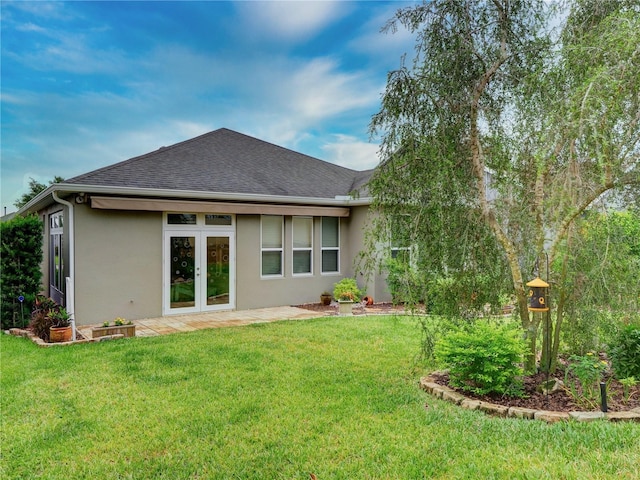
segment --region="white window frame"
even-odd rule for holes
[[[58,211],[49,215],[49,273],[49,285],[55,289],[55,293],[50,292],[50,296],[55,297],[54,300],[59,301],[64,299],[65,284],[64,275],[64,253],[63,249],[64,235],[64,211]]]
[[[314,234],[314,224],[313,217],[305,216],[292,216],[292,225],[291,230],[292,240],[291,244],[292,248],[291,257],[291,266],[292,276],[298,277],[301,276],[313,276],[313,268],[314,258],[313,254]],[[303,219],[309,221],[311,231],[309,236],[311,244],[307,247],[295,247],[295,244],[296,220],[301,220]],[[309,252],[309,271],[296,273],[294,271],[294,257],[296,252]]]
[[[341,244],[341,226],[340,217],[321,217],[321,274],[326,275],[339,275],[341,268],[340,256]],[[323,236],[322,231],[324,227],[324,222],[323,224],[325,218],[329,218],[336,219],[337,223],[338,233],[338,243],[337,247],[325,247],[322,243]],[[325,271],[323,266],[324,264],[323,259],[325,251],[337,251],[337,271]]]
[[[284,223],[285,225],[284,216],[280,215],[261,215],[260,228],[260,274],[261,278],[271,279],[272,278],[284,278]],[[281,220],[281,243],[280,247],[264,247],[263,244],[264,217],[279,217]],[[266,274],[262,271],[263,265],[263,252],[280,252],[280,274]]]

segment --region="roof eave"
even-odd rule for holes
[[[16,212],[21,215],[27,213],[37,211],[53,203],[53,192],[66,193],[82,193],[150,197],[167,197],[187,199],[237,201],[260,203],[310,205],[353,206],[365,206],[371,204],[371,197],[341,196],[334,198],[302,197],[220,192],[210,192],[183,190],[174,190],[143,188],[104,186],[60,183],[51,186],[39,194]]]

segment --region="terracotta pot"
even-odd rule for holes
[[[71,325],[66,327],[50,327],[50,343],[54,343],[67,342],[71,341],[72,337],[72,329]]]
[[[321,295],[321,303],[326,306],[331,304],[332,296],[330,295]]]

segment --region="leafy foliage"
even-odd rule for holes
[[[1,242],[0,253],[1,271],[0,282],[1,316],[2,328],[23,327],[28,320],[28,314],[32,309],[35,298],[41,287],[40,283],[41,279],[42,246],[43,224],[36,216],[21,217],[17,216],[9,221],[0,224],[0,232]],[[22,304],[18,301],[21,296],[25,298]],[[23,318],[27,311],[27,319]]]
[[[48,186],[30,177],[29,184],[29,191],[21,196],[19,199],[14,202],[14,206],[20,208],[28,203],[32,199],[47,188]],[[55,176],[53,180],[49,181],[49,185],[64,182],[64,178],[57,176]]]
[[[606,361],[602,360],[592,352],[588,352],[584,355],[574,355],[569,357],[567,367],[565,373],[565,384],[569,387],[568,389],[574,400],[580,405],[590,408],[597,404],[600,397],[599,392],[599,383],[603,378],[608,366]]]
[[[61,315],[60,313],[60,306],[55,303],[52,299],[42,296],[38,296],[35,300],[33,311],[31,313],[31,319],[29,326],[35,335],[47,342],[49,341],[50,333],[50,327],[63,326],[68,326],[68,317],[65,313]],[[67,325],[60,325],[59,322],[61,316],[67,318]]]
[[[609,355],[612,363],[612,367],[617,378],[621,379],[623,378],[634,377],[640,380],[640,325],[626,325],[621,331],[609,351]]]
[[[356,280],[352,278],[344,278],[335,284],[333,294],[335,299],[339,301],[360,301],[361,293],[360,289],[358,287]]]
[[[639,160],[640,125],[637,114],[640,109],[640,8],[637,2],[595,2],[578,0],[561,4],[569,6],[559,36],[552,27],[558,18],[556,3],[540,1],[525,2],[457,0],[435,0],[399,10],[387,27],[391,31],[403,26],[416,36],[416,54],[411,64],[405,62],[389,75],[380,110],[371,121],[371,134],[382,134],[381,163],[369,185],[378,216],[370,223],[368,249],[372,256],[397,233],[397,217],[410,219],[403,238],[418,251],[415,266],[427,284],[452,283],[455,301],[436,300],[436,305],[462,304],[459,300],[474,298],[493,305],[500,294],[515,293],[522,326],[528,337],[527,369],[535,369],[539,316],[529,315],[525,285],[537,260],[547,255],[554,268],[548,280],[559,294],[551,335],[547,335],[542,350],[556,357],[564,315],[579,298],[572,292],[568,255],[575,255],[562,247],[577,230],[577,223],[610,192],[632,194],[640,183]],[[604,309],[609,303],[606,296],[590,297]]]
[[[523,359],[524,345],[521,332],[509,324],[499,324],[491,322],[477,321],[467,328],[461,329],[447,335],[438,342],[435,347],[435,357],[450,370],[450,383],[465,390],[479,394],[497,393],[501,394],[516,395],[521,391],[521,385],[518,378],[523,372],[521,365]]]

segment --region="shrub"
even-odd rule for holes
[[[35,215],[25,217],[17,216],[9,221],[0,224],[0,230],[1,246],[0,251],[1,273],[0,277],[1,323],[3,329],[18,326],[22,327],[29,320],[24,318],[24,313],[32,310],[34,300],[41,287],[42,238],[43,226],[39,218]],[[19,301],[20,296],[24,297],[24,302]]]
[[[425,284],[416,270],[408,262],[400,261],[396,259],[388,259],[385,266],[388,273],[386,282],[392,297],[393,303],[397,304],[401,303],[411,305],[415,305],[425,300]]]
[[[568,358],[569,363],[566,369],[565,376],[565,383],[569,388],[569,392],[578,405],[590,408],[598,404],[599,392],[599,383],[604,377],[607,367],[607,362],[601,359],[591,351],[584,355],[574,355]],[[569,375],[573,373],[573,377]]]
[[[352,278],[344,278],[335,284],[333,294],[335,299],[339,301],[359,301],[362,293],[358,287],[356,280]]]
[[[521,364],[525,350],[525,345],[520,330],[511,325],[494,322],[478,321],[465,329],[459,329],[443,337],[435,346],[435,357],[449,369],[451,384],[464,390],[482,395],[492,393],[515,395],[521,394],[522,389],[521,378],[523,371]]]
[[[49,331],[50,327],[55,326],[56,320],[56,313],[61,309],[52,299],[42,296],[38,296],[35,301],[34,309],[31,314],[31,319],[29,326],[35,335],[47,342],[49,341]]]
[[[640,378],[640,325],[626,325],[619,333],[611,347],[608,353],[611,360],[613,370],[617,378],[626,378],[631,377]]]

